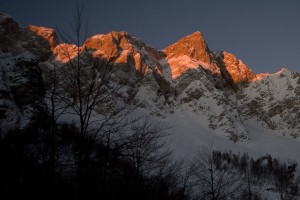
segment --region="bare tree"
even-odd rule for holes
[[[55,169],[59,155],[57,143],[57,127],[59,118],[64,114],[68,108],[68,105],[65,104],[63,100],[65,97],[65,92],[63,88],[63,82],[62,73],[60,67],[54,62],[46,68],[45,68],[43,73],[44,75],[45,94],[45,98],[41,100],[41,104],[45,106],[49,113],[49,121],[50,129],[47,137],[49,141],[50,155],[50,164],[53,169],[53,174]]]
[[[114,64],[109,61],[93,55],[93,49],[89,49],[83,45],[82,47],[80,43],[86,39],[87,29],[84,23],[83,8],[78,6],[77,6],[72,25],[72,30],[73,34],[60,33],[61,37],[67,41],[75,42],[75,46],[69,45],[62,45],[59,49],[66,59],[62,67],[63,79],[63,89],[67,95],[63,99],[65,103],[69,108],[67,112],[77,117],[81,135],[83,137],[89,134],[94,136],[96,140],[103,138],[107,134],[116,132],[124,123],[121,126],[116,124],[123,120],[122,118],[130,112],[129,106],[121,103],[116,103],[114,95],[122,88],[122,85],[117,83],[118,82],[117,77],[113,77]],[[111,128],[113,124],[115,128]]]
[[[89,49],[80,43],[86,39],[87,28],[84,24],[83,8],[77,6],[72,25],[72,34],[67,34],[64,32],[60,33],[61,37],[67,41],[75,43],[75,45],[60,45],[57,49],[64,59],[61,63],[60,71],[62,84],[61,87],[65,93],[59,97],[67,107],[64,113],[73,118],[79,129],[79,137],[77,143],[75,163],[78,180],[79,191],[82,184],[81,181],[83,179],[84,163],[90,159],[91,154],[87,154],[89,147],[84,141],[88,138],[98,143],[102,143],[108,151],[105,156],[105,166],[108,166],[110,159],[109,150],[124,140],[122,134],[126,132],[126,128],[129,124],[129,120],[126,116],[131,112],[130,105],[117,100],[115,94],[122,88],[122,84],[118,84],[118,76],[112,76],[114,73],[114,64],[109,61],[93,55],[93,49]],[[106,167],[104,167],[104,177],[106,177]]]
[[[178,178],[175,180],[174,181],[175,187],[173,186],[172,188],[177,188],[177,195],[179,198],[180,199],[191,199],[195,190],[197,190],[197,186],[196,188],[193,181],[193,166],[190,164],[192,163],[190,158],[186,155],[184,158],[180,159],[175,162],[175,165],[178,170],[172,175]]]
[[[148,118],[142,120],[131,125],[131,131],[127,139],[127,143],[124,150],[125,151],[125,155],[130,161],[134,167],[138,177],[156,172],[163,169],[170,160],[171,153],[167,146],[165,139],[168,134],[167,130],[170,128],[159,123],[155,123]]]
[[[277,190],[278,195],[281,200],[295,200],[299,198],[298,193],[299,188],[298,187],[299,181],[300,180],[295,177],[295,173],[297,165],[296,163],[289,163],[289,165],[288,166],[284,164],[284,165],[281,166],[281,170],[274,176],[274,184]]]
[[[239,199],[240,195],[239,188],[240,187],[239,180],[239,172],[226,163],[220,162],[214,159],[213,152],[212,148],[204,147],[194,159],[193,164],[192,162],[193,168],[193,178],[197,187],[197,192],[199,190],[198,199],[206,199],[215,200],[231,198],[232,199]]]

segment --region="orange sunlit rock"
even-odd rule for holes
[[[246,82],[251,82],[255,77],[255,76],[251,70],[240,60],[239,60],[232,54],[225,52],[224,53],[224,60],[223,60],[226,66],[226,68],[228,72],[231,76],[235,84],[237,83]]]
[[[255,79],[252,81],[257,81],[262,79],[268,76],[274,75],[277,74],[279,75],[289,70],[285,69],[287,68],[283,68],[277,72],[273,74],[267,73],[263,73],[257,74],[255,75]]]
[[[196,32],[192,34],[182,38],[177,42],[165,48],[163,51],[166,55],[168,64],[170,67],[172,79],[174,79],[178,77],[189,69],[194,68],[198,68],[201,64],[201,66],[209,69],[211,66],[212,60],[209,49],[201,33],[200,32]]]
[[[135,67],[137,71],[140,71],[142,66],[141,57],[140,53],[136,53],[134,56]]]
[[[168,65],[170,66],[172,79],[175,79],[182,75],[185,72],[190,69],[196,69],[199,67],[200,63],[196,61],[191,59],[187,56],[179,56],[181,57],[172,58],[168,60]]]
[[[53,50],[53,54],[54,54],[56,60],[62,62],[62,63],[66,63],[70,61],[70,60],[75,58],[76,56],[77,58],[78,53],[82,52],[82,47],[77,47],[76,45],[72,44],[67,44],[63,43],[65,44],[60,44]]]
[[[205,63],[211,63],[211,60],[210,51],[201,33],[200,32],[196,32],[192,34],[184,37],[177,42],[167,47],[163,50],[167,55],[167,59],[174,57],[184,56],[188,56],[192,59],[198,60]]]
[[[257,74],[256,73],[255,78],[253,81],[261,80],[262,79],[270,75],[271,74],[265,73],[259,73],[261,74]]]
[[[225,67],[226,70],[222,73],[228,73],[229,77],[233,83],[231,84],[236,84],[248,82],[252,82],[255,78],[255,76],[253,72],[240,60],[237,59],[233,54],[223,51],[222,52],[218,52],[216,56],[216,59],[218,63],[221,67]]]
[[[112,60],[116,58],[118,54],[118,49],[111,36],[107,35],[97,35],[88,39],[84,44],[84,45],[87,49],[91,49],[94,50],[93,55],[95,57],[102,57],[108,60]]]
[[[84,46],[87,50],[92,50],[94,57],[100,57],[108,61],[111,61],[118,64],[126,63],[130,66],[134,66],[136,70],[142,73],[142,74],[146,73],[148,66],[143,63],[143,56],[137,46],[139,46],[137,39],[133,38],[126,32],[111,32],[104,35],[97,35],[90,38],[85,41]]]
[[[58,38],[56,33],[54,29],[42,27],[40,27],[32,25],[28,25],[28,29],[37,35],[41,37],[47,41],[48,41],[49,45],[50,48],[53,49],[57,46],[59,42],[58,43]]]

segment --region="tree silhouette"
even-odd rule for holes
[[[233,168],[227,163],[223,162],[219,162],[214,157],[212,148],[205,147],[201,149],[201,150],[195,158],[192,164],[193,165],[194,179],[196,183],[197,189],[199,192],[199,199],[207,199],[214,200],[225,199],[229,197],[234,199],[240,196],[239,186],[240,188],[239,179],[239,175],[238,171]]]

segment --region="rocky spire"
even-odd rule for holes
[[[222,73],[224,78],[231,84],[235,85],[241,83],[245,83],[250,82],[255,79],[255,75],[242,61],[237,59],[234,55],[225,51],[220,51],[215,53],[215,59]]]
[[[201,33],[200,32],[196,32],[192,34],[184,37],[177,42],[165,48],[163,51],[166,55],[167,64],[166,68],[170,68],[172,80],[181,77],[181,75],[191,69],[197,69],[200,67],[202,67],[209,71],[213,74],[218,73],[219,69],[213,64],[213,57]]]
[[[192,34],[184,37],[177,42],[167,47],[163,50],[167,55],[167,59],[174,57],[187,56],[191,58],[205,63],[210,64],[212,60],[210,55],[210,51],[201,33],[199,32],[195,32]]]

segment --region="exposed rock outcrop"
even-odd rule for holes
[[[28,25],[28,30],[29,30],[37,36],[39,36],[39,37],[34,38],[42,44],[45,43],[44,46],[45,44],[44,48],[48,48],[53,49],[59,44],[58,37],[54,29],[42,27],[40,27],[32,25]],[[42,37],[42,39],[44,39],[45,40],[41,40]]]
[[[54,29],[42,27],[40,27],[32,25],[28,25],[28,27],[24,29],[22,37],[22,46],[26,49],[39,56],[39,60],[45,61],[52,55],[53,51],[55,48],[59,43],[57,35]]]
[[[15,22],[13,18],[8,15],[1,13],[0,14],[0,50],[3,52],[10,52],[14,54],[16,54],[19,52],[17,48],[16,47],[20,38],[22,31],[22,30],[17,23],[18,22]]]
[[[254,74],[242,61],[237,59],[234,55],[225,51],[220,51],[222,52],[216,52],[215,55],[215,59],[217,63],[221,70],[223,77],[232,85],[237,85],[243,83],[248,83],[255,79],[255,75]]]
[[[192,34],[182,38],[177,42],[165,48],[163,51],[166,55],[166,59],[168,67],[170,68],[171,74],[172,79],[175,79],[179,77],[190,69],[196,69],[200,67],[204,67],[213,73],[218,73],[219,69],[213,64],[213,58],[211,53],[201,33],[200,32],[196,32]]]
[[[210,51],[201,33],[199,32],[195,32],[192,34],[184,37],[177,42],[167,47],[163,50],[166,54],[167,55],[167,59],[176,58],[182,56],[187,56],[192,59],[193,59],[209,64],[212,62],[212,57],[211,59]]]

